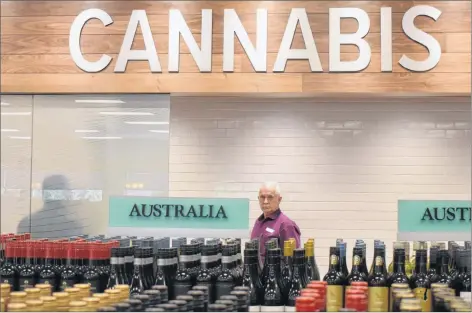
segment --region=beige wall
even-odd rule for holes
[[[334,245],[336,238],[344,238],[348,245],[348,264],[355,239],[366,239],[370,252],[375,238],[386,242],[389,262],[391,260],[392,242],[396,240],[397,224],[397,199],[470,200],[471,180],[471,151],[470,98],[380,99],[339,99],[334,101],[296,98],[217,98],[173,97],[171,104],[170,195],[194,197],[249,197],[251,201],[250,224],[261,214],[257,199],[258,186],[265,180],[274,180],[280,183],[283,198],[281,207],[288,216],[296,221],[301,229],[303,241],[310,237],[316,238],[316,255],[323,274],[327,270],[329,246]]]

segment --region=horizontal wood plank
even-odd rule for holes
[[[111,1],[66,1],[62,0],[50,1],[31,1],[5,0],[1,3],[1,17],[16,16],[75,16],[84,10],[92,8],[102,9],[112,15],[127,15],[133,10],[145,10],[150,14],[159,14],[170,9],[179,9],[185,14],[200,14],[202,9],[212,8],[216,12],[221,12],[225,9],[233,9],[242,14],[254,13],[259,8],[266,8],[272,13],[288,14],[292,8],[305,8],[308,13],[326,13],[330,7],[355,7],[360,8],[370,13],[378,13],[381,7],[391,7],[393,12],[403,12],[415,5],[427,4],[435,7],[443,12],[461,12],[470,10],[471,6],[470,1],[325,1],[220,1],[139,1],[133,0]]]
[[[7,55],[1,56],[1,72],[8,74],[29,74],[52,73],[63,74],[82,73],[68,54],[63,54],[59,55]],[[443,53],[439,64],[429,73],[461,73],[465,72],[470,73],[471,63],[471,55],[467,53]],[[253,67],[247,56],[243,54],[236,54],[234,60],[234,73],[254,73]],[[180,57],[180,73],[199,73],[199,70],[191,54],[182,54]],[[285,73],[310,73],[310,69],[308,61],[300,60],[292,60],[287,63]],[[144,61],[133,61],[128,63],[126,73],[149,73],[150,71],[148,62]],[[377,73],[381,71],[380,66],[380,53],[373,53],[369,66],[361,72],[372,73]],[[223,73],[222,64],[223,56],[219,54],[212,55],[212,71],[216,73]],[[393,59],[393,73],[409,72],[397,63],[400,58],[402,54],[394,54]],[[321,52],[320,57],[324,71],[329,71],[329,55]],[[343,61],[351,61],[358,58],[358,53],[345,53],[340,56]],[[277,54],[272,53],[268,55],[268,72],[272,72],[272,70]],[[407,55],[414,60],[423,60],[429,56],[425,53],[415,53]],[[101,73],[113,73],[117,55],[113,53],[113,62]],[[161,65],[164,73],[168,72],[167,69],[167,54],[160,57]],[[93,53],[93,55],[84,55],[87,60],[96,61],[100,56]]]
[[[3,17],[1,21],[2,34],[69,34],[75,16],[41,16],[37,17]],[[426,32],[448,32],[453,33],[470,32],[471,18],[470,11],[443,13],[437,21],[425,16],[418,16],[415,20],[415,25]],[[95,19],[89,21],[83,29],[83,34],[125,34],[128,24],[130,15],[112,16],[114,23],[106,27],[99,21]],[[169,34],[169,18],[167,13],[158,15],[147,15],[153,34]],[[288,20],[289,14],[268,14],[268,28],[270,34],[283,34]],[[308,14],[312,33],[327,33],[329,29],[329,14]],[[184,16],[189,27],[194,34],[201,34],[201,14],[188,14]],[[240,14],[239,16],[247,32],[256,33],[256,14]],[[353,19],[341,19],[341,32],[351,33],[357,31],[358,27],[357,21]],[[213,34],[222,34],[224,30],[223,23],[223,15],[213,13]],[[397,34],[402,32],[402,13],[394,13],[392,19],[392,31]],[[370,32],[380,32],[380,13],[370,13]],[[137,33],[141,33],[140,28]]]
[[[65,35],[1,35],[2,55],[19,54],[69,54],[69,37]],[[123,38],[119,35],[83,35],[81,42],[82,53],[89,54],[110,54],[119,53]],[[431,34],[440,44],[443,52],[454,52],[465,53],[471,51],[471,44],[470,33],[436,33]],[[403,34],[393,34],[392,38],[393,52],[400,53],[423,53],[428,52],[425,47],[413,41]],[[319,53],[329,53],[329,39],[328,34],[315,34],[314,39]],[[164,35],[153,35],[155,45],[159,54],[168,54],[168,37]],[[268,53],[278,53],[282,37],[281,33],[268,36]],[[380,33],[371,33],[364,38],[370,44],[372,52],[380,52]],[[213,54],[223,54],[223,36],[216,33],[213,37]],[[292,48],[304,48],[304,41],[301,34],[296,34],[292,44]],[[136,35],[134,42],[133,49],[144,49],[144,43],[142,35]],[[341,52],[347,53],[352,52],[358,52],[357,46],[341,45]],[[189,49],[184,41],[180,39],[180,53],[189,53]],[[237,40],[235,46],[235,53],[246,53]],[[196,41],[200,42],[199,35],[195,35]],[[249,37],[255,42],[255,35]]]
[[[254,93],[297,93],[316,94],[323,93],[388,94],[470,94],[471,74],[471,1],[423,1],[419,0],[359,1],[166,1],[119,0],[87,1],[18,1],[1,1],[1,92],[42,93],[203,93],[247,92]],[[369,15],[371,23],[370,32],[365,38],[370,45],[373,53],[370,65],[361,73],[328,73],[329,31],[329,9],[335,7],[354,7],[364,9]],[[256,73],[237,39],[235,46],[235,73],[222,73],[223,34],[223,11],[231,8],[237,11],[254,44],[256,37],[256,8],[267,8],[269,13],[268,56],[268,73]],[[185,43],[180,40],[180,73],[167,73],[168,34],[168,10],[173,8],[181,10],[198,43],[200,39],[202,9],[213,9],[213,73],[200,73]],[[313,34],[325,73],[311,73],[307,60],[288,61],[285,73],[270,73],[275,60],[291,8],[305,8],[308,13]],[[132,10],[143,9],[147,12],[156,46],[164,73],[160,74],[150,74],[147,61],[129,62],[126,73],[112,73],[119,52]],[[432,35],[440,43],[443,54],[437,67],[426,73],[411,73],[397,64],[403,53],[416,60],[423,60],[428,54],[427,48],[410,39],[402,32],[401,23],[404,13],[414,5],[431,5],[443,12],[437,22],[425,16],[416,17],[415,25]],[[98,20],[92,20],[85,26],[81,42],[81,49],[87,59],[95,60],[105,53],[115,59],[103,73],[95,74],[84,73],[72,62],[69,50],[69,34],[71,23],[80,12],[89,8],[100,8],[108,12],[115,22],[106,28]],[[380,7],[391,7],[393,12],[393,73],[380,73]],[[341,45],[342,60],[352,60],[358,58],[357,46]],[[353,19],[344,19],[341,24],[341,32],[355,32],[359,26]],[[291,48],[305,48],[299,27]],[[133,49],[145,48],[140,28],[134,42]]]
[[[372,73],[340,74],[323,73],[311,74],[288,73],[282,74],[262,74],[258,73],[250,74],[239,73],[227,74],[220,73],[202,74],[182,73],[178,74],[69,74],[2,74],[2,91],[8,93],[105,93],[109,92],[118,93],[155,93],[188,92],[211,93],[238,92],[282,92],[333,93],[386,93],[391,92],[406,93],[417,92],[454,93],[458,94],[469,93],[471,83],[470,74],[466,73],[455,74],[443,73],[387,73]]]
[[[383,73],[360,73],[356,75],[354,80],[351,74],[345,74],[333,75],[328,73],[319,75],[303,74],[303,92],[310,92],[318,91],[331,92],[361,92],[367,90],[372,93],[391,92],[439,92],[437,93],[453,91],[457,93],[471,93],[471,76],[467,73],[456,73],[453,75],[446,73],[430,73],[426,75],[422,73],[394,73],[386,75]],[[323,78],[329,74],[329,78]]]

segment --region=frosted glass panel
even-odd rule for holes
[[[1,183],[1,205],[0,209],[1,213],[1,232],[6,233],[15,232],[20,221],[24,218],[29,216],[30,210],[31,166],[31,142],[32,120],[32,107],[33,103],[32,96],[24,95],[1,95]],[[28,224],[24,232],[30,228]]]
[[[33,124],[32,167],[31,231],[34,238],[45,237],[55,238],[83,234],[97,234],[106,232],[108,217],[108,196],[114,195],[168,196],[169,105],[169,97],[164,95],[104,95],[98,96],[60,95],[34,96]]]

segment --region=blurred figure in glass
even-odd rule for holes
[[[265,243],[272,238],[277,238],[279,242],[279,246],[283,247],[283,242],[293,237],[296,241],[296,247],[300,248],[300,239],[301,233],[299,228],[296,223],[283,213],[280,208],[280,204],[282,199],[279,185],[275,182],[266,182],[259,188],[258,198],[260,207],[263,213],[256,219],[251,235],[251,239],[259,239],[260,255],[261,261],[265,256]]]
[[[18,233],[30,232],[33,238],[59,238],[83,235],[84,227],[77,218],[77,213],[81,206],[76,206],[75,202],[69,199],[70,188],[69,183],[66,177],[62,175],[52,175],[45,178],[42,184],[42,193],[43,207],[29,216],[25,216],[20,222],[17,228]]]

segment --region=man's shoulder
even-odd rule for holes
[[[283,223],[292,225],[297,226],[296,222],[293,220],[286,214],[282,211],[281,212],[279,217]]]

